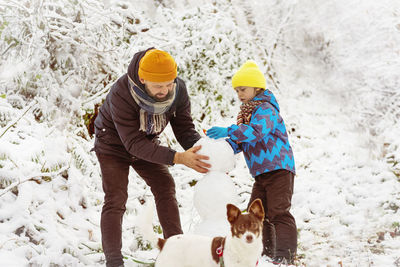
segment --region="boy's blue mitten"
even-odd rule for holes
[[[228,128],[223,127],[219,127],[215,126],[207,130],[207,136],[214,139],[218,139],[220,138],[227,137],[228,135]]]

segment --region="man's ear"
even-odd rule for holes
[[[145,80],[139,77],[139,81],[143,84],[145,84]]]

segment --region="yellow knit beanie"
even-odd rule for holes
[[[240,87],[240,86],[253,87],[266,89],[266,80],[263,74],[254,60],[249,60],[244,63],[234,75],[232,78],[232,84],[233,88]]]
[[[145,80],[153,82],[164,82],[168,81],[173,80],[177,77],[177,65],[175,61],[172,56],[168,53],[164,51],[156,49],[152,49],[147,51],[145,55],[140,59],[138,73],[139,77]]]

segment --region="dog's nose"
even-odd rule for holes
[[[246,237],[246,241],[249,243],[251,243],[253,239],[253,236],[251,235],[247,235]]]

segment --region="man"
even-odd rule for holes
[[[191,115],[190,102],[185,84],[177,75],[177,66],[173,58],[167,52],[151,48],[135,54],[128,68],[128,72],[120,78],[112,87],[99,111],[98,116],[95,121],[95,149],[100,165],[102,174],[103,188],[105,195],[101,218],[102,244],[107,266],[123,266],[121,251],[122,220],[127,199],[128,174],[130,165],[140,175],[151,189],[155,199],[158,216],[165,238],[182,233],[177,202],[175,196],[175,184],[167,166],[175,164],[182,164],[204,174],[210,166],[204,162],[208,157],[195,153],[202,147],[192,147],[201,137],[195,130]],[[170,121],[175,137],[186,152],[177,152],[170,148],[161,145],[157,137],[164,129]]]

